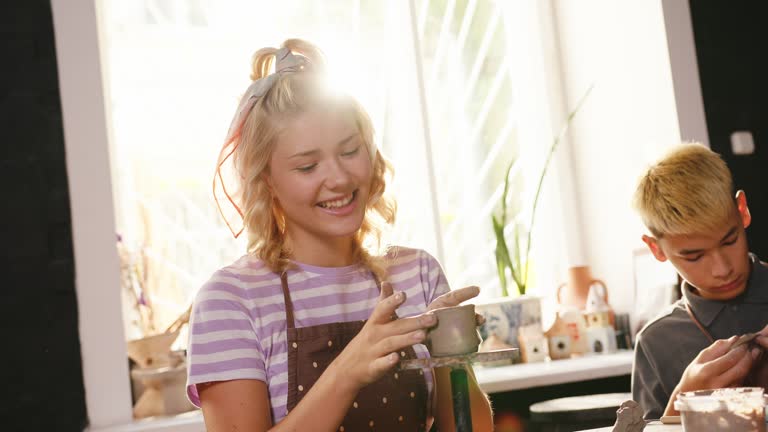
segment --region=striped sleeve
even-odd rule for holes
[[[201,383],[239,379],[256,379],[266,382],[266,374],[264,356],[256,333],[253,326],[245,292],[237,276],[221,269],[201,288],[196,297],[192,313],[187,360],[188,367],[187,392],[190,401],[196,406],[201,406],[196,385]]]
[[[438,297],[449,292],[450,288],[447,279],[441,266],[437,259],[427,252],[421,249],[421,261],[422,280],[427,281],[427,289],[426,296],[428,305],[434,301]]]

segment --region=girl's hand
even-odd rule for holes
[[[438,308],[458,306],[463,302],[469,299],[476,297],[480,291],[479,287],[475,286],[470,286],[455,290],[453,290],[440,296],[431,303],[430,304],[427,309],[428,312]],[[485,322],[485,318],[482,315],[476,314],[476,319],[478,327]]]
[[[344,376],[345,380],[340,380],[340,384],[353,386],[352,391],[357,391],[361,388],[375,381],[396,365],[400,358],[399,352],[404,348],[415,344],[422,343],[426,336],[425,329],[436,324],[436,319],[432,314],[428,314],[407,318],[397,319],[395,311],[406,299],[405,293],[399,292],[393,295],[391,285],[383,282],[379,301],[372,314],[360,332],[347,346],[332,363],[329,368],[334,368]]]

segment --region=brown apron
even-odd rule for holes
[[[358,394],[339,427],[339,431],[426,431],[428,393],[423,371],[419,369],[403,371],[391,370],[377,381],[363,388]],[[286,274],[282,273],[281,278],[286,310],[288,354],[288,386],[287,407],[288,411],[292,410],[315,383],[325,369],[358,333],[364,325],[365,321],[333,323],[300,328],[295,327],[293,308],[288,287]],[[416,358],[415,351],[411,346],[401,351],[402,358]]]

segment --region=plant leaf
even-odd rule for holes
[[[510,162],[506,170],[504,180],[504,187],[502,196],[501,201],[502,206],[501,223],[502,227],[506,225],[507,215],[507,199],[509,188],[509,176],[512,169],[517,162],[517,158],[515,156]]]
[[[514,255],[516,268],[518,269],[516,283],[520,295],[525,294],[527,283],[527,262],[522,261],[520,238],[522,234],[522,226],[516,223],[514,227]]]
[[[496,256],[496,263],[501,289],[501,295],[505,297],[508,296],[507,283],[506,274],[505,272],[506,266],[502,259],[498,250],[497,249]]]
[[[506,270],[509,261],[508,258],[508,253],[505,239],[503,233],[503,227],[502,225],[495,215],[491,215],[494,232],[496,239],[495,255],[498,274],[502,292],[502,296],[508,296]]]
[[[510,271],[513,280],[517,285],[519,278],[519,268],[516,267],[515,262],[510,254],[510,252],[506,242],[506,238],[505,237],[503,254],[502,258],[503,258],[507,267]],[[501,235],[504,236],[503,226],[501,230]]]

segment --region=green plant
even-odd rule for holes
[[[501,213],[498,218],[495,214],[491,215],[493,229],[496,240],[495,255],[498,274],[503,296],[509,296],[508,288],[507,269],[521,296],[526,293],[529,273],[529,257],[531,246],[531,242],[537,207],[543,184],[549,165],[558,146],[580,108],[592,89],[591,86],[578,102],[574,110],[570,112],[559,134],[555,137],[549,148],[546,159],[539,177],[532,207],[530,221],[527,228],[520,222],[518,217],[513,217],[509,223],[513,224],[511,234],[513,240],[511,252],[508,245],[505,230],[508,224],[508,210],[507,206],[510,182],[510,174],[517,161],[516,157],[511,160],[505,172],[503,193],[501,199]],[[522,237],[526,237],[525,243],[521,244]]]

